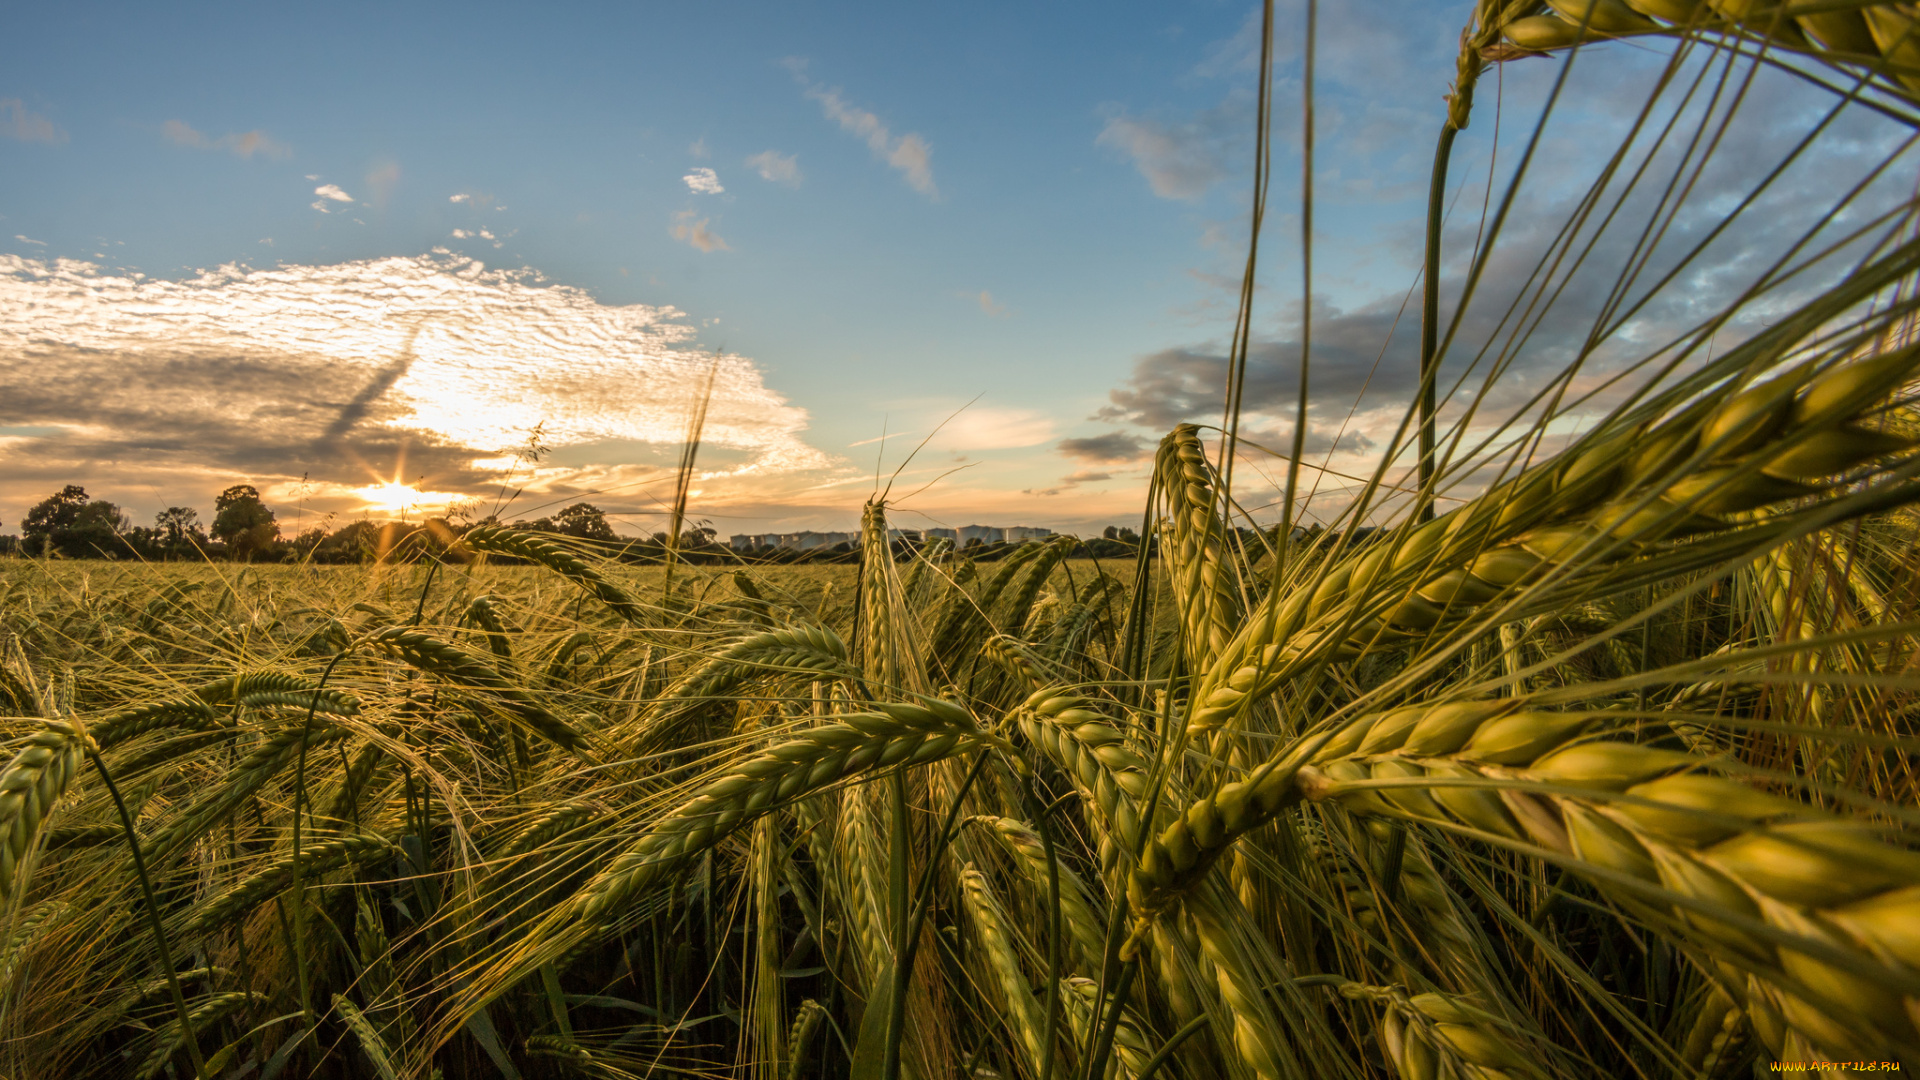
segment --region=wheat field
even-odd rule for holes
[[[625,567],[532,532],[481,526],[461,536],[458,564],[419,557],[350,568],[0,560],[0,1077],[454,1077],[1255,1078],[1740,1077],[1811,1061],[1829,1073],[1920,1066],[1920,793],[1920,512],[1918,201],[1910,195],[1827,248],[1794,251],[1731,305],[1605,371],[1584,352],[1534,398],[1507,409],[1486,393],[1522,338],[1471,342],[1438,300],[1440,222],[1429,222],[1424,382],[1375,470],[1327,507],[1297,424],[1274,515],[1242,506],[1252,476],[1231,383],[1220,427],[1178,426],[1159,443],[1144,519],[1158,554],[1128,562],[1074,560],[1072,539],[1030,543],[989,564],[937,545],[895,557],[886,489],[865,503],[860,566]],[[1820,73],[1834,110],[1865,106],[1916,128],[1911,4],[1524,0],[1471,11],[1436,158],[1436,193],[1483,71],[1531,52],[1604,65],[1618,37],[1660,38],[1677,50],[1650,104],[1689,77],[1732,86],[1767,64]],[[1604,206],[1643,158],[1679,192],[1720,140],[1650,149],[1640,124],[1585,206]],[[1603,231],[1641,228],[1629,213],[1583,216],[1541,260],[1540,298]],[[1660,136],[1682,143],[1728,120],[1710,112]],[[1763,329],[1716,337],[1754,305],[1770,305]]]

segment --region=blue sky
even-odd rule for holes
[[[275,500],[345,516],[392,499],[394,478],[422,489],[418,505],[524,487],[515,510],[585,497],[614,511],[626,531],[650,531],[686,409],[714,352],[725,353],[696,509],[722,532],[849,525],[882,466],[953,417],[902,478],[924,520],[1086,528],[1137,519],[1150,445],[1173,420],[1218,418],[1204,375],[1228,334],[1247,229],[1258,12],[1246,3],[1082,5],[725,4],[600,6],[37,6],[16,12],[0,56],[0,355],[14,405],[0,405],[0,530],[12,531],[30,503],[71,481],[146,518],[166,504],[209,505],[226,483],[254,481]],[[1360,366],[1414,280],[1427,169],[1466,4],[1363,2],[1323,6],[1319,44],[1316,301],[1328,306],[1335,365]],[[1297,315],[1301,9],[1281,6],[1275,174],[1257,317],[1277,378]],[[1531,211],[1551,222],[1559,181],[1575,182],[1619,136],[1619,104],[1661,56],[1622,44],[1568,106]],[[1560,61],[1534,59],[1492,73],[1455,159],[1462,220],[1477,219],[1499,96],[1509,139],[1524,136]],[[516,472],[510,449],[541,423],[554,455]],[[1801,116],[1820,105],[1777,89]]]

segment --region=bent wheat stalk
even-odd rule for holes
[[[461,538],[462,545],[475,551],[508,555],[534,562],[562,575],[600,600],[631,625],[641,627],[647,624],[644,613],[627,592],[610,582],[587,562],[554,540],[533,533],[497,526],[483,526],[469,530]]]

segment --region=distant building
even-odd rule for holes
[[[958,548],[977,540],[982,544],[1017,543],[1048,538],[1054,535],[1052,530],[1040,527],[1016,526],[1007,528],[979,525],[969,525],[958,529],[938,527],[923,530],[890,528],[887,533],[890,541],[928,542],[945,539]],[[793,533],[737,534],[729,537],[729,546],[736,551],[776,548],[804,551],[846,543],[859,544],[859,533],[802,531]]]
[[[781,534],[776,546],[796,550],[805,551],[836,546],[845,543],[851,543],[857,541],[857,534],[846,532],[820,532],[808,530],[794,533]]]
[[[804,551],[857,542],[857,534],[845,532],[820,532],[808,530],[793,533],[735,534],[729,538],[729,546],[735,551],[744,551],[767,548],[775,548]]]

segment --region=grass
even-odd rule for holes
[[[1164,559],[1127,565],[1068,560],[1070,541],[1035,543],[991,564],[933,551],[899,564],[886,555],[887,492],[867,503],[861,566],[636,568],[603,563],[538,535],[475,530],[464,545],[534,565],[406,563],[340,568],[0,562],[0,886],[0,1076],[961,1078],[1736,1077],[1785,1059],[1920,1063],[1920,851],[1914,850],[1920,606],[1916,204],[1909,200],[1833,244],[1770,269],[1727,309],[1606,369],[1595,358],[1620,312],[1597,315],[1591,344],[1531,400],[1496,411],[1487,395],[1526,335],[1468,347],[1428,304],[1424,380],[1374,469],[1329,510],[1310,460],[1287,461],[1281,525],[1313,509],[1327,529],[1246,531],[1235,385],[1220,433],[1182,424],[1161,443],[1146,511]],[[1717,137],[1663,159],[1641,127],[1587,196],[1629,228],[1625,184],[1665,167],[1677,201]],[[1436,169],[1437,192],[1482,59],[1526,2],[1478,11]],[[1595,248],[1577,222],[1542,258],[1533,303],[1551,303],[1567,253]],[[1817,49],[1887,113],[1904,84]],[[1736,46],[1761,30],[1702,24],[1683,31],[1686,48]],[[1693,76],[1730,85],[1738,68],[1686,68],[1682,47],[1651,102]],[[1718,336],[1744,310],[1768,315],[1744,341]],[[1495,217],[1468,270],[1475,282],[1500,239]]]

